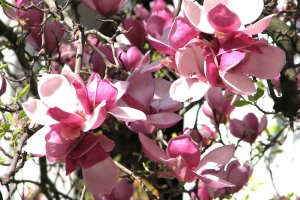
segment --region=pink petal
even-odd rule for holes
[[[266,129],[268,121],[266,115],[263,115],[260,121],[258,129],[258,133],[260,133]]]
[[[91,116],[86,116],[88,117],[85,122],[81,125],[82,130],[86,132],[87,131],[98,128],[104,121],[106,118],[106,109],[105,104],[107,102],[103,101],[94,109]]]
[[[152,134],[156,128],[155,126],[149,123],[149,121],[143,120],[137,120],[129,123],[127,123],[127,127],[131,130],[137,133],[148,134]]]
[[[244,123],[243,121],[236,119],[231,119],[230,122],[229,129],[232,135],[238,138],[242,138],[245,132]]]
[[[259,17],[263,10],[264,6],[264,1],[262,0],[242,0],[244,1],[236,0],[227,0],[227,3],[224,3],[225,6],[237,15],[240,19],[242,25],[245,25],[250,23],[254,21]]]
[[[191,0],[184,0],[182,6],[182,7],[184,14],[192,25],[202,32],[211,34],[214,33],[214,30],[209,23],[207,18],[207,14],[202,6],[195,2]]]
[[[153,125],[160,128],[166,128],[170,127],[174,125],[183,118],[179,115],[175,113],[159,113],[157,114],[147,115],[147,120]]]
[[[168,157],[166,153],[153,141],[144,135],[145,134],[139,133],[139,138],[142,144],[142,147],[144,152],[148,158],[154,162],[161,163],[162,163],[169,158]]]
[[[176,17],[172,25],[169,35],[169,42],[171,46],[175,49],[178,49],[184,47],[191,39],[196,38],[199,34],[199,32],[200,31],[196,30],[190,26],[185,18],[181,17]]]
[[[236,14],[231,11],[224,5],[220,3],[220,4],[217,5],[208,12],[208,20],[210,24],[215,30],[225,33],[235,31],[241,26],[241,23],[239,18]]]
[[[199,81],[195,78],[188,78],[182,77],[173,82],[170,88],[170,97],[174,100],[181,102],[186,102],[184,101],[192,102],[196,101],[200,99],[204,96],[207,91],[209,87],[206,83]]]
[[[237,51],[230,51],[232,52],[225,53],[221,55],[220,62],[220,70],[223,72],[227,71],[231,69],[237,65],[244,59],[246,54],[245,52]]]
[[[49,126],[45,126],[42,128],[33,135],[27,140],[27,142],[26,146],[23,147],[23,150],[32,155],[35,156],[41,157],[46,155],[46,142],[45,138],[47,134],[51,131],[51,128]]]
[[[204,183],[209,186],[213,188],[218,188],[229,187],[233,187],[235,186],[231,183],[216,176],[215,176],[208,174],[203,176],[199,175],[199,179]]]
[[[181,107],[182,109],[182,103],[172,100],[169,93],[171,82],[164,80],[166,79],[159,78],[155,78],[154,81],[155,85],[155,89],[154,98],[152,102],[151,101],[151,106],[156,107],[154,108],[160,112],[168,112],[166,111],[173,112],[179,110]]]
[[[206,57],[205,62],[206,60],[205,69],[205,73],[207,80],[211,86],[218,86],[220,84],[221,80],[220,76],[219,75],[219,69],[217,65],[216,57],[212,55],[210,55]]]
[[[129,82],[125,81],[118,81],[113,84],[114,86],[118,91],[117,98],[116,96],[116,101],[118,101],[124,94],[127,90],[129,86]]]
[[[140,103],[146,107],[150,105],[150,103],[153,98],[154,90],[154,82],[151,73],[140,73],[142,69],[138,68],[134,70],[134,71],[129,77],[127,80],[130,84],[128,89],[127,92],[128,94]],[[129,103],[127,102],[126,102],[127,104]]]
[[[32,100],[28,100],[28,101],[22,104],[24,110],[26,114],[30,119],[39,124],[44,125],[48,125],[57,124],[58,122],[48,115],[46,114],[49,107],[44,104],[41,100],[33,99]]]
[[[198,147],[192,140],[190,136],[185,134],[186,135],[181,135],[173,138],[168,142],[168,146],[166,151],[168,156],[168,157],[173,158],[180,156],[183,158],[190,169],[197,167],[200,161],[200,155],[201,155],[200,151]]]
[[[78,164],[83,168],[89,168],[102,161],[109,157],[109,154],[105,151],[103,149],[98,143],[97,145],[93,146],[90,150],[78,158]]]
[[[219,147],[213,150],[208,153],[201,159],[199,164],[197,168],[197,170],[200,170],[200,172],[207,169],[216,169],[225,166],[230,160],[234,155],[235,150],[235,146],[233,145],[224,145],[226,146]],[[196,172],[199,174],[199,171]]]
[[[198,175],[193,172],[188,166],[185,159],[184,160],[181,156],[177,156],[179,157],[169,159],[165,162],[166,166],[173,170],[175,174],[175,178],[179,179],[180,181],[187,182],[191,182],[197,179],[198,177]]]
[[[161,60],[156,60],[158,61],[155,61],[147,65],[142,68],[141,73],[148,72],[155,72],[161,69],[163,66],[160,61]]]
[[[69,113],[64,111],[59,108],[55,107],[48,109],[47,114],[55,120],[61,123],[70,124],[68,125],[75,126],[79,126],[83,123],[84,119],[79,115],[74,113]]]
[[[277,47],[272,46],[268,45],[265,39],[261,39],[258,43],[256,43],[263,53],[263,54],[254,53],[250,53],[248,57],[238,68],[238,70],[244,73],[252,75],[258,78],[265,79],[271,79],[275,78],[285,65],[286,61],[285,55],[284,51]]]
[[[256,91],[255,85],[254,84],[249,77],[244,74],[237,72],[233,72],[232,70],[224,73],[219,73],[224,83],[228,89],[237,94],[246,95],[251,95],[255,93]]]
[[[236,186],[234,187],[229,188],[229,191],[233,193],[237,192],[242,189],[243,186],[247,183],[249,178],[248,175],[248,171],[245,167],[241,166],[237,166],[236,168],[232,170],[228,178],[228,181],[232,183],[232,184]]]
[[[205,81],[204,72],[204,58],[203,53],[204,51],[203,46],[204,46],[203,42],[196,39],[192,39],[184,48],[179,49],[176,53],[175,58],[179,73],[183,76],[186,77],[194,77],[196,76],[199,80],[204,81]]]
[[[75,74],[70,68],[68,65],[64,65],[63,69],[62,69],[61,73],[68,81],[70,85],[75,81],[78,83],[76,84],[80,84],[82,88],[85,88],[85,84],[79,75]]]
[[[88,190],[95,194],[105,193],[106,194],[110,193],[111,191],[116,185],[118,181],[119,175],[119,170],[110,156],[104,160],[89,168],[83,168],[82,171],[84,182]]]
[[[274,15],[270,15],[260,20],[254,24],[252,25],[247,26],[243,31],[242,29],[242,32],[248,35],[255,35],[259,33],[260,33],[265,30],[265,29],[269,24],[271,20]]]
[[[176,51],[170,45],[168,41],[168,36],[169,34],[170,28],[168,28],[164,30],[163,34],[159,40],[151,36],[150,35],[146,36],[146,38],[152,47],[158,51],[163,54],[174,55]]]
[[[47,106],[52,107],[56,107],[60,108],[60,109],[70,113],[74,112],[74,108],[79,107],[77,106],[81,104],[80,103],[67,79],[63,76],[62,75],[50,74],[43,74],[38,86],[38,91],[41,99]]]

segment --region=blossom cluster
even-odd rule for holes
[[[66,35],[65,25],[58,21],[52,21],[42,26],[44,5],[35,1],[16,0],[16,6],[36,5],[38,9],[24,11],[16,8],[5,11],[6,15],[13,20],[17,20],[24,30],[28,30],[27,42],[36,50],[55,55],[51,65],[51,73],[44,73],[38,81],[38,89],[39,99],[28,99],[22,106],[28,118],[43,127],[28,139],[24,150],[34,156],[46,156],[50,162],[58,161],[65,164],[66,176],[81,167],[85,186],[94,194],[95,199],[117,199],[120,190],[130,196],[132,192],[132,186],[125,183],[125,179],[119,181],[119,170],[109,153],[115,148],[115,142],[97,130],[108,118],[113,117],[122,122],[133,132],[137,133],[145,156],[153,162],[165,166],[156,174],[161,178],[175,178],[182,182],[192,182],[199,179],[198,197],[209,199],[238,192],[247,182],[253,171],[253,166],[247,162],[242,166],[238,160],[233,159],[236,148],[234,144],[227,144],[210,151],[203,156],[201,149],[212,146],[218,137],[217,130],[213,130],[206,124],[191,129],[186,127],[183,134],[174,136],[162,147],[152,139],[156,132],[177,124],[183,117],[177,113],[183,106],[183,102],[195,102],[201,99],[206,100],[201,109],[214,127],[229,122],[229,130],[235,138],[253,144],[267,126],[267,119],[265,115],[259,120],[255,114],[249,113],[241,120],[229,117],[235,108],[233,102],[240,100],[243,95],[254,95],[257,91],[255,84],[256,79],[274,79],[284,67],[286,61],[284,51],[269,44],[266,39],[257,37],[269,24],[273,16],[264,17],[253,24],[259,17],[264,7],[264,0],[204,0],[203,6],[192,0],[183,0],[179,14],[163,0],[152,1],[150,12],[138,3],[133,9],[137,18],[129,18],[122,21],[119,30],[132,29],[116,38],[117,43],[113,47],[95,38],[86,37],[116,68],[108,67],[102,56],[96,52],[90,53],[92,47],[83,46],[82,65],[89,69],[84,78],[75,72],[74,68],[77,58],[74,49],[79,47],[77,43],[68,46],[62,42]],[[95,11],[100,15],[109,19],[127,4],[127,0],[82,0],[83,5]],[[170,68],[176,78],[172,81],[152,75],[164,67]],[[151,51],[140,51],[147,43],[161,55],[152,63]],[[2,85],[7,84],[1,75]],[[59,60],[67,65],[60,66]],[[128,193],[122,188],[128,188]]]

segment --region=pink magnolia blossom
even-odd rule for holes
[[[182,107],[182,104],[171,99],[168,92],[170,87],[171,83],[163,79],[159,78],[153,78],[150,72],[141,73],[141,68],[136,68],[127,80],[129,82],[129,86],[127,91],[121,99],[129,106],[138,110],[142,111],[146,116],[146,120],[133,121],[128,124],[128,127],[132,130],[136,132],[148,133],[152,133],[155,127],[163,128],[167,128],[177,123],[182,117],[174,113]]]
[[[149,12],[140,5],[137,5],[134,9],[135,13],[142,19],[144,20],[144,27],[148,34],[157,39],[158,39],[162,36],[165,29],[171,26],[172,23],[175,16],[174,15],[173,11],[169,8],[164,0],[155,0],[151,5],[151,11]]]
[[[220,123],[225,123],[234,109],[235,107],[232,105],[233,101],[237,100],[240,98],[238,96],[234,96],[232,92],[230,92],[227,88],[223,93],[221,88],[214,87],[210,87],[206,94],[205,93],[205,98],[206,102],[203,104],[202,109],[205,115],[210,118],[211,122],[215,123],[213,124]]]
[[[249,113],[242,119],[244,120],[232,119],[230,120],[230,124],[229,128],[232,135],[245,141],[251,143],[253,143],[266,127],[267,125],[267,118],[264,114],[260,121],[259,122],[257,118],[253,113]]]
[[[94,52],[91,59],[91,67],[93,71],[93,72],[97,73],[102,77],[104,77],[105,73],[106,67],[105,63],[100,55],[96,52]],[[98,49],[105,55],[109,62],[110,62],[113,64],[118,64],[120,63],[115,63],[110,45],[104,45],[100,42],[97,46]],[[108,74],[110,74],[109,72]]]
[[[18,22],[22,28],[26,30],[35,29],[37,28],[37,25],[39,25],[42,23],[43,17],[43,12],[40,11],[36,9],[30,9],[27,11],[11,7],[8,9],[3,9],[3,10],[7,17],[11,18],[10,19],[18,21]],[[31,2],[32,3],[36,5],[39,3],[35,0],[30,1],[28,0],[16,0],[15,3],[16,6],[20,7],[24,6],[23,7],[29,6]],[[43,8],[42,3],[41,5],[40,3],[39,8]]]
[[[231,193],[235,193],[241,190],[242,188],[248,181],[253,172],[253,167],[251,163],[247,163],[247,162],[242,166],[237,160],[233,160],[235,161],[231,161],[227,166],[226,171],[226,180],[234,184],[236,186],[234,187],[228,188],[228,191]]]
[[[47,155],[48,160],[55,161],[65,154],[69,146],[64,144],[61,151],[51,149],[56,145],[60,145],[60,140],[67,140],[70,147],[76,138],[80,137],[81,133],[97,128],[102,124],[106,117],[107,113],[111,114],[122,120],[127,121],[141,119],[145,119],[145,115],[141,112],[130,108],[126,108],[116,105],[118,101],[122,96],[127,88],[128,83],[119,81],[113,85],[107,80],[100,80],[99,76],[95,74],[91,76],[90,81],[86,87],[81,78],[72,72],[69,67],[65,66],[62,71],[62,74],[44,74],[39,82],[38,90],[41,100],[33,99],[23,103],[23,107],[28,117],[37,123],[45,126],[30,138],[33,142],[43,140],[39,145],[28,145],[27,151],[34,155]]]
[[[145,41],[146,31],[145,29],[142,21],[137,19],[125,19],[123,23],[124,25],[123,29],[128,30],[131,28],[131,29],[129,33],[125,33],[124,36],[128,39],[132,46],[134,46],[141,47],[144,43]]]
[[[112,17],[115,14],[120,10],[126,5],[128,1],[126,0],[81,0],[82,4],[91,9],[95,11],[100,15],[104,16],[108,18]]]
[[[124,52],[121,48],[117,48],[116,51],[116,55],[119,59],[119,63],[122,64],[120,63],[124,64],[127,71],[132,71],[136,68],[145,66],[145,65],[149,64],[150,60],[150,51],[148,51],[144,56],[137,47],[133,46],[129,48],[128,48],[126,52]]]
[[[188,129],[184,131],[184,135],[186,131],[191,131],[190,135],[195,143],[201,148],[202,147],[207,147],[205,146],[209,145],[211,139],[215,139],[217,134],[216,131],[211,130],[211,128],[206,125],[197,125],[197,129],[191,130]]]
[[[128,200],[133,196],[134,188],[133,183],[130,183],[128,179],[126,178],[122,178],[113,189],[110,194],[102,194],[94,195],[95,200]]]
[[[247,0],[243,1],[235,0],[204,0],[203,7],[196,2],[189,0],[184,0],[183,5],[183,14],[187,17],[191,24],[197,28],[202,32],[212,34],[218,32],[226,33],[236,31],[240,31],[248,35],[254,35],[259,33],[263,31],[268,25],[270,21],[272,16],[269,16],[259,21],[253,25],[244,26],[256,20],[260,15],[264,7],[264,0]]]
[[[64,28],[63,24],[59,23],[61,22],[51,21],[53,22],[46,23],[45,28],[44,35],[45,33],[45,42],[44,47],[46,52],[52,52],[58,48],[60,42],[64,36],[65,32],[63,28]],[[42,47],[42,39],[41,28],[36,28],[38,29],[33,30],[26,38],[29,44],[33,46],[36,51],[39,51]]]
[[[198,147],[192,140],[190,136],[186,134],[172,138],[169,142],[167,147],[166,152],[159,147],[156,143],[147,137],[143,134],[139,134],[140,141],[141,141],[143,150],[147,157],[154,162],[166,164],[165,165],[172,170],[171,171],[161,172],[158,174],[160,177],[171,178],[173,177],[185,182],[191,182],[197,179],[199,179],[204,183],[214,188],[231,187],[234,185],[222,179],[223,175],[223,168],[230,160],[234,154],[234,145],[229,145],[225,146],[215,149],[207,154],[207,155],[200,159],[201,153]]]
[[[119,176],[119,171],[117,167],[112,159],[107,152],[111,151],[114,146],[114,142],[110,140],[103,135],[95,135],[91,133],[86,133],[83,137],[75,146],[70,149],[66,156],[65,160],[66,174],[68,175],[77,169],[79,166],[82,167],[82,171],[84,183],[88,190],[95,194],[104,193],[110,193],[114,186],[117,184]]]

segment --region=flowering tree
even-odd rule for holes
[[[17,0],[11,3],[1,0],[1,6],[6,16],[18,25],[11,27],[0,21],[1,60],[0,95],[10,97],[0,104],[1,116],[0,135],[2,143],[8,141],[13,152],[1,147],[0,165],[9,167],[0,177],[1,183],[12,196],[20,184],[33,184],[35,188],[26,191],[24,187],[20,194],[23,199],[37,198],[58,199],[90,198],[101,199],[130,199],[141,187],[148,199],[175,199],[185,193],[193,199],[229,198],[245,187],[257,163],[264,157],[270,155],[269,148],[282,144],[286,129],[294,130],[294,121],[298,121],[298,111],[300,107],[297,76],[299,64],[294,62],[294,56],[300,53],[299,24],[300,7],[295,1],[289,0],[282,6],[275,0],[207,0],[201,1],[183,0],[169,6],[164,0],[154,0],[148,4],[123,0],[88,0],[59,2],[54,0]],[[41,177],[37,180],[18,180],[15,175],[32,159],[39,163]],[[86,16],[78,14],[79,3],[100,15],[92,19],[97,26],[94,30],[79,21]],[[50,176],[50,168],[55,167],[64,171],[64,175],[56,174],[62,181],[71,176],[71,187],[66,191],[59,188]],[[262,115],[250,112],[238,119],[231,115],[237,108],[250,105]],[[195,106],[199,106],[194,118],[194,126],[183,125],[183,115]],[[275,118],[282,121],[276,130],[268,128],[268,121]],[[250,144],[250,152],[246,158],[237,157],[237,153]],[[270,110],[260,103],[262,99],[268,99],[275,105]],[[17,65],[6,53],[8,49],[17,57]],[[193,187],[183,186],[191,182]],[[276,194],[279,199],[283,194]],[[70,17],[73,12],[75,19]]]

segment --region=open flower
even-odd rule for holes
[[[230,121],[230,125],[229,127],[230,131],[234,136],[243,140],[250,143],[253,143],[266,127],[267,125],[267,118],[264,114],[259,123],[259,121],[256,116],[252,113],[248,113],[243,119],[244,120],[232,119]]]
[[[216,123],[225,123],[229,117],[229,116],[234,109],[235,108],[232,104],[233,101],[239,99],[239,97],[234,97],[232,93],[227,89],[226,89],[224,93],[223,93],[221,88],[214,87],[210,87],[205,96],[206,103],[202,106],[202,109],[205,115],[210,118],[211,122]]]
[[[176,178],[182,181],[187,182],[191,182],[197,179],[199,179],[206,184],[215,188],[230,187],[234,185],[222,179],[224,172],[223,168],[230,160],[234,154],[234,145],[229,145],[218,148],[211,151],[207,155],[200,159],[201,153],[198,147],[192,140],[190,136],[186,134],[172,138],[169,142],[167,147],[166,152],[159,147],[156,143],[142,134],[139,134],[140,142],[141,140],[143,150],[147,157],[151,160],[158,163],[162,163],[172,170],[171,171],[161,172],[158,174],[160,177],[171,178]]]
[[[18,22],[23,29],[28,30],[36,29],[38,27],[36,26],[41,24],[43,19],[43,15],[44,15],[42,11],[35,9],[28,9],[27,11],[11,7],[8,9],[3,9],[3,10],[7,17],[11,18],[10,19],[18,21]],[[31,0],[16,0],[15,3],[16,6],[21,7],[29,6],[31,3],[35,4],[35,5],[39,3],[35,0],[29,1]],[[42,4],[39,4],[39,8],[43,8]]]
[[[142,111],[146,116],[146,120],[131,121],[128,125],[130,129],[136,132],[148,133],[152,133],[155,127],[163,128],[167,128],[177,123],[177,122],[183,118],[174,112],[182,108],[182,104],[171,99],[168,92],[170,87],[171,83],[163,79],[159,78],[153,78],[150,72],[141,73],[141,68],[136,68],[127,80],[129,83],[128,89],[121,99],[129,106],[135,109]]]

